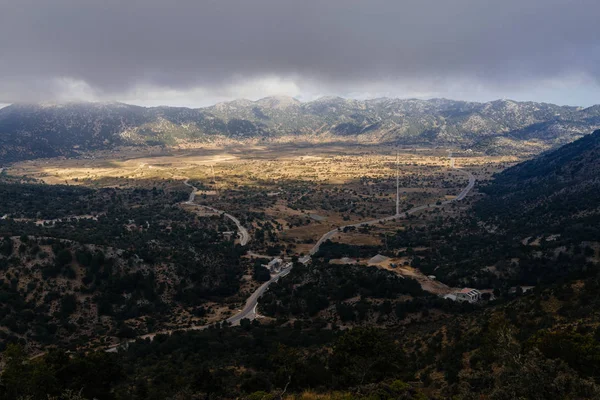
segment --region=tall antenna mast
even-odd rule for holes
[[[397,151],[396,164],[396,182],[397,186],[396,195],[396,215],[399,216],[400,214],[399,187],[399,154]]]

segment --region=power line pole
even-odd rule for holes
[[[396,197],[396,216],[400,216],[400,207],[399,194],[400,196],[399,189],[399,154],[397,151],[396,164],[396,182],[397,186]]]

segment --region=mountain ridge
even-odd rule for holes
[[[516,224],[521,228],[529,225],[546,229],[552,227],[564,229],[564,220],[586,221],[586,224],[591,224],[591,218],[600,212],[597,205],[600,199],[600,129],[558,149],[546,152],[533,159],[516,165],[498,174],[492,183],[481,189],[489,195],[481,200],[477,208],[479,212],[496,222],[506,221],[523,220],[523,224]]]
[[[5,162],[44,157],[73,156],[89,151],[112,149],[119,146],[174,145],[191,142],[209,142],[223,139],[240,141],[255,140],[270,140],[282,137],[328,136],[363,142],[408,145],[438,145],[470,148],[491,154],[535,153],[570,142],[600,127],[600,106],[584,108],[543,103],[502,100],[481,103],[441,99],[428,100],[384,98],[364,100],[345,99],[340,97],[326,97],[304,103],[290,96],[271,96],[254,101],[241,99],[201,108],[171,107],[167,106],[147,107],[118,103],[13,104],[0,109],[0,159]]]

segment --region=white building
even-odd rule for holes
[[[455,293],[457,302],[458,301],[467,301],[470,303],[475,303],[481,300],[481,292],[475,289],[467,288],[465,288]]]
[[[281,271],[282,263],[283,265],[283,260],[280,258],[273,258],[268,264],[264,265],[263,266],[268,269],[271,273],[276,273]]]
[[[225,231],[227,232],[222,232],[223,237],[227,240],[230,241],[232,238],[237,232],[231,231]]]

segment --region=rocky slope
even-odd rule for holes
[[[485,103],[476,103],[442,99],[422,100],[410,99],[404,100],[383,98],[363,101],[329,97],[303,103],[288,97],[269,97],[257,101],[237,100],[199,109],[168,107],[147,108],[117,103],[106,104],[86,103],[55,105],[11,105],[0,110],[0,159],[5,162],[38,157],[72,156],[84,151],[113,148],[122,145],[172,145],[183,142],[204,142],[222,139],[247,140],[270,140],[282,137],[300,137],[309,136],[314,139],[333,140],[341,139],[375,143],[395,143],[409,145],[453,145],[493,153],[512,153],[537,152],[572,141],[600,126],[600,105],[585,109],[541,103],[501,100]]]

